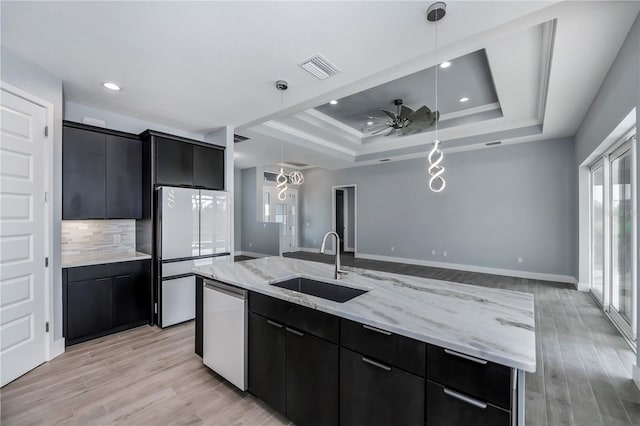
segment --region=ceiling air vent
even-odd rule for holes
[[[499,141],[494,141],[496,142],[490,142],[484,144],[487,146],[492,146],[499,145],[503,142]]]
[[[294,167],[300,167],[298,168],[310,166],[308,164],[300,162],[289,161],[284,163],[284,164],[288,164]]]
[[[234,134],[234,143],[237,143],[245,141],[251,138],[247,137],[238,134]]]
[[[325,79],[342,71],[336,66],[330,62],[320,54],[317,54],[312,57],[304,61],[300,65],[301,67],[316,77],[321,80]]]

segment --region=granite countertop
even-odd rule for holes
[[[268,257],[229,264],[201,266],[193,270],[196,274],[287,301],[305,306],[459,352],[528,372],[535,372],[536,365],[534,299],[532,294],[477,286],[356,268],[342,267],[350,273],[339,281],[333,280],[334,265],[280,257]],[[370,291],[343,304],[270,285],[272,283],[302,276]]]
[[[131,261],[150,259],[151,255],[133,251],[127,251],[125,252],[99,253],[86,254],[62,255],[62,267],[64,268],[84,266]]]

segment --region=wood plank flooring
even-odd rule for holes
[[[28,373],[0,390],[0,425],[43,425],[64,424],[87,425],[121,424],[142,425],[195,424],[220,425],[286,425],[289,421],[249,394],[241,392],[204,366],[193,352],[194,328],[192,322],[162,330],[145,326],[68,348],[66,353]],[[534,293],[536,300],[537,349],[538,368],[536,374],[527,374],[527,396],[526,415],[527,425],[640,425],[640,393],[631,380],[630,369],[635,355],[589,294],[578,292],[565,284],[360,259],[344,256],[344,265]],[[288,256],[333,263],[333,257],[300,252]]]

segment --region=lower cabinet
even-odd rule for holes
[[[450,389],[428,380],[427,383],[427,406],[426,410],[427,420],[426,424],[429,426],[465,426],[469,425],[480,426],[509,426],[511,422],[510,412],[472,397],[467,394]]]
[[[249,312],[249,391],[279,412],[285,415],[297,425],[336,425],[338,421],[338,345],[292,328],[284,324]]]
[[[425,380],[420,377],[341,347],[340,352],[340,425],[424,425],[425,417]]]
[[[137,261],[69,268],[63,269],[63,328],[66,346],[68,346],[129,328],[149,323],[151,312],[150,285],[150,260]]]

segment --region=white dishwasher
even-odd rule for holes
[[[203,363],[211,369],[222,376],[241,390],[246,391],[247,385],[247,291],[239,288],[215,281],[205,280],[203,303]]]

